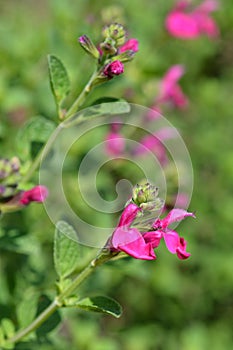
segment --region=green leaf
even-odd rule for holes
[[[18,323],[20,328],[23,328],[27,326],[34,320],[37,310],[38,298],[38,294],[33,291],[29,291],[29,292],[24,293],[24,297],[22,301],[17,305],[17,315]]]
[[[43,145],[49,138],[56,127],[55,123],[41,116],[37,116],[30,119],[23,127],[19,132],[17,136],[17,141],[16,139],[18,151],[22,159],[28,159],[32,154],[34,158],[37,153]]]
[[[7,338],[11,338],[15,333],[15,328],[14,324],[11,320],[7,318],[3,318],[1,321],[1,326],[4,333],[6,337]]]
[[[70,275],[76,268],[80,257],[79,250],[79,245],[76,240],[77,240],[77,234],[73,227],[64,221],[59,221],[56,226],[55,234],[54,249],[54,260],[55,268],[57,273],[61,279],[66,277]]]
[[[36,332],[37,336],[42,337],[46,336],[44,335],[50,332],[56,327],[57,327],[60,322],[61,322],[61,318],[60,314],[58,310],[57,310],[37,329]],[[40,298],[37,311],[37,315],[41,314],[51,303],[51,300],[45,295],[44,295],[40,297]]]
[[[58,106],[60,106],[65,97],[66,97],[70,90],[70,83],[68,75],[65,67],[59,58],[54,55],[48,55],[48,60],[49,72],[51,88],[56,102]]]
[[[109,114],[111,115],[129,113],[130,111],[130,104],[126,101],[122,99],[115,99],[110,97],[106,97],[95,101],[96,105],[92,104],[92,107],[88,108],[87,111],[90,109],[92,113],[96,114],[97,115],[104,115]]]
[[[122,312],[122,308],[120,304],[113,299],[105,296],[97,296],[93,297],[88,297],[84,299],[80,300],[82,301],[73,302],[73,304],[69,303],[69,306],[73,306],[81,308],[85,310],[108,314],[118,318],[121,316]]]

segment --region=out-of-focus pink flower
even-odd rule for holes
[[[108,77],[111,78],[113,78],[113,76],[122,74],[124,71],[124,66],[122,62],[118,60],[116,60],[106,65],[103,71],[103,74]]]
[[[128,50],[130,50],[137,53],[139,44],[137,39],[133,38],[132,38],[130,39],[123,44],[119,49],[119,53],[122,53]]]
[[[176,253],[179,259],[185,259],[189,257],[190,255],[191,254],[186,251],[186,247],[187,243],[184,239],[185,238],[180,237],[177,232],[170,229],[167,227],[171,224],[182,220],[186,217],[191,216],[191,217],[195,217],[195,215],[186,211],[182,209],[174,209],[169,212],[169,214],[163,219],[158,219],[154,222],[153,227],[157,230],[157,234],[161,233],[161,237],[163,237],[167,248],[172,254]]]
[[[161,165],[165,165],[167,163],[168,159],[167,160],[166,150],[164,146],[155,134],[155,135],[148,135],[143,138],[140,140],[140,144],[134,151],[134,155],[142,155],[150,151],[155,154],[156,157]]]
[[[183,39],[194,39],[202,35],[206,35],[210,37],[215,37],[219,35],[219,30],[214,20],[210,17],[210,13],[216,10],[218,6],[217,1],[213,0],[204,0],[203,3],[198,6],[192,10],[189,9],[189,2],[185,1],[179,1],[174,8],[168,15],[165,22],[165,25],[168,31],[172,36],[177,37]]]
[[[163,165],[167,164],[168,160],[166,149],[166,148],[163,143],[164,140],[171,139],[177,136],[173,129],[169,127],[167,127],[159,130],[155,133],[144,137],[140,140],[140,142],[139,146],[135,148],[133,154],[136,155],[142,155],[150,151],[155,154],[160,164]]]
[[[105,146],[107,154],[115,156],[120,156],[124,153],[125,147],[125,138],[121,134],[120,132],[121,124],[117,123],[112,123],[110,127],[110,131],[107,134],[105,138],[106,143]]]
[[[38,185],[29,190],[22,192],[22,195],[21,193],[19,203],[23,205],[27,205],[31,202],[44,202],[48,195],[48,190],[45,186],[39,185]]]
[[[178,82],[183,75],[184,73],[184,67],[181,65],[173,65],[167,72],[163,78],[161,84],[161,89],[158,97],[156,103],[158,105],[160,105],[164,103],[171,103],[176,107],[181,109],[186,107],[188,104],[188,100],[186,96],[184,94],[181,88],[178,84]]]

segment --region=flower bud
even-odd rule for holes
[[[20,204],[24,205],[28,205],[31,202],[44,202],[48,195],[48,189],[44,186],[38,185],[29,190],[23,192],[21,197],[20,200]]]
[[[126,36],[126,32],[124,28],[121,24],[115,23],[109,25],[104,27],[103,32],[103,36],[106,38],[110,37],[111,38],[115,40],[115,46],[118,47],[124,44],[125,42]]]
[[[114,56],[115,61],[116,60],[120,60],[123,64],[123,62],[127,62],[133,60],[134,56],[135,56],[135,52],[132,50],[128,50],[116,56]]]
[[[115,44],[116,44],[115,40],[109,37],[110,38],[106,38],[104,42],[100,44],[100,47],[102,51],[106,54],[114,55],[117,51],[116,47],[115,49]]]
[[[132,199],[134,203],[141,207],[142,207],[149,203],[157,206],[160,201],[161,201],[158,197],[158,187],[155,186],[150,184],[151,183],[147,183],[143,185],[136,185],[133,190],[133,194]]]
[[[98,50],[89,37],[85,35],[82,36],[78,38],[79,42],[83,49],[89,54],[95,58],[98,59],[100,55]]]
[[[116,60],[108,64],[104,67],[103,74],[109,78],[111,79],[115,75],[119,75],[123,73],[124,71],[124,65],[118,60]]]

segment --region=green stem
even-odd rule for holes
[[[11,338],[7,340],[7,343],[11,344],[19,341],[26,336],[37,329],[41,325],[60,307],[64,306],[65,299],[72,295],[80,285],[95,269],[95,268],[111,258],[113,256],[110,254],[105,255],[100,253],[98,257],[90,262],[77,276],[67,288],[62,291],[46,309],[28,326],[17,333]]]
[[[26,183],[33,175],[35,171],[39,166],[41,162],[42,158],[46,156],[51,148],[51,147],[53,144],[55,139],[59,134],[62,131],[63,127],[61,123],[55,130],[54,132],[46,144],[38,154],[31,165],[30,168],[23,178],[21,179],[20,183]]]
[[[38,154],[31,165],[30,168],[23,178],[22,177],[21,183],[26,183],[33,175],[36,170],[39,166],[42,159],[48,152],[53,144],[54,140],[63,128],[63,123],[65,127],[70,126],[66,123],[64,122],[62,123],[61,123],[52,135],[52,136],[46,144],[45,146]],[[77,112],[80,106],[84,103],[86,98],[91,91],[93,82],[98,74],[97,70],[96,69],[80,94],[69,109],[66,114],[66,121],[70,117],[76,112]]]
[[[67,119],[75,113],[76,113],[82,104],[84,103],[87,96],[91,91],[93,82],[97,76],[98,74],[97,70],[95,70],[92,75],[88,82],[80,94],[69,109],[66,114],[65,118]]]
[[[42,324],[58,309],[59,305],[56,299],[36,318],[29,326],[28,326],[17,333],[11,338],[6,342],[9,343],[15,343],[19,341],[26,336],[35,330]]]

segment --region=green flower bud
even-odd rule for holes
[[[132,200],[134,201],[134,203],[141,207],[145,207],[145,204],[147,204],[146,208],[147,206],[149,209],[148,203],[150,203],[150,206],[154,207],[155,204],[157,206],[160,201],[161,201],[158,197],[158,187],[155,186],[150,184],[151,183],[145,183],[147,184],[139,185],[138,184],[134,187],[133,192]]]
[[[124,44],[126,39],[126,32],[124,28],[121,24],[115,23],[109,25],[104,27],[103,31],[103,35],[105,38],[109,38],[109,37],[115,40],[115,46],[118,47]]]

